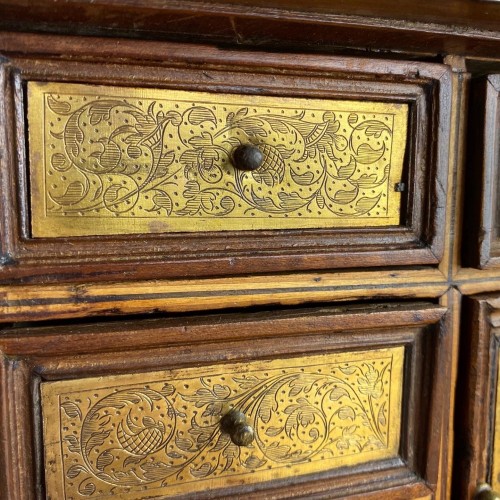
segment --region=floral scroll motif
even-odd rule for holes
[[[128,493],[160,490],[165,493],[174,485],[260,471],[320,463],[329,468],[329,460],[354,458],[363,461],[363,456],[393,450],[397,443],[391,442],[391,394],[394,399],[395,377],[401,377],[401,373],[392,373],[395,368],[393,354],[370,355],[366,361],[349,361],[310,364],[306,357],[302,367],[275,368],[272,361],[265,370],[224,373],[217,372],[206,376],[169,379],[140,385],[102,389],[92,389],[59,395],[60,442],[62,450],[66,492],[69,498],[91,497],[96,499],[111,493]],[[256,438],[251,447],[237,447],[220,428],[220,419],[232,406],[241,410],[255,428]]]
[[[210,94],[188,93],[189,99],[144,99],[133,97],[113,97],[109,90],[104,96],[83,86],[84,93],[43,93],[46,118],[44,137],[46,214],[52,216],[147,218],[170,220],[178,218],[300,218],[305,219],[388,218],[388,198],[395,195],[390,181],[393,157],[394,113],[358,111],[354,102],[350,110],[335,109],[335,102],[323,101],[322,109],[306,108],[309,101],[297,99],[295,107],[288,107],[277,99],[275,106],[224,104],[224,95],[210,101]],[[231,150],[244,143],[258,144],[264,155],[263,165],[254,172],[237,171],[231,164]]]

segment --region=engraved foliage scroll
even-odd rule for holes
[[[399,224],[401,196],[394,186],[401,181],[406,141],[408,105],[402,104],[243,95],[31,82],[28,86],[28,110],[31,184],[32,236],[37,237],[80,236],[84,235],[265,229],[386,226]],[[248,143],[258,146],[264,155],[263,166],[252,172],[238,171],[231,165],[231,153],[237,146]]]
[[[41,383],[47,494],[50,499],[108,498],[112,494],[124,499],[137,499],[186,493],[307,474],[397,456],[400,437],[404,347],[387,349],[230,364],[201,368],[196,367],[160,372]],[[220,419],[231,407],[243,412],[255,430],[255,441],[247,447],[235,445],[220,427]]]

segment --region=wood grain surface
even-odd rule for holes
[[[286,0],[262,1],[244,0],[223,1],[179,0],[170,1],[112,0],[95,2],[91,0],[73,0],[62,5],[52,0],[40,0],[35,3],[24,0],[3,0],[0,4],[1,11],[0,26],[5,30],[31,31],[86,35],[122,36],[136,38],[200,41],[236,46],[267,47],[276,50],[304,48],[312,51],[335,52],[345,51],[362,53],[371,52],[377,57],[381,51],[405,52],[422,57],[430,57],[445,54],[474,55],[480,57],[498,57],[500,6],[496,3],[471,0],[444,0],[440,2],[403,0],[396,9],[392,1],[357,0],[348,2],[332,2],[328,0],[294,1]]]

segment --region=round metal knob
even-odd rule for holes
[[[254,429],[248,424],[245,415],[238,410],[232,409],[220,420],[221,428],[224,432],[228,433],[233,443],[239,446],[247,446],[251,444],[255,437]]]
[[[500,495],[494,491],[492,490],[491,486],[485,483],[483,483],[478,486],[475,492],[474,499],[475,500],[500,500]]]
[[[237,147],[233,150],[232,155],[232,162],[235,168],[242,170],[248,171],[252,171],[258,169],[262,165],[264,157],[260,149],[256,146],[249,144],[245,144]]]

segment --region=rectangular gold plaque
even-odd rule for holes
[[[491,484],[494,490],[498,490],[500,487],[500,357],[497,363],[497,371],[496,380],[497,384],[496,389],[496,395],[495,418],[494,430],[493,451],[492,463]]]
[[[387,226],[399,224],[401,195],[394,187],[401,180],[406,140],[408,106],[404,104],[272,97],[50,83],[30,82],[28,86],[28,112],[31,180],[32,233],[34,237],[78,236],[108,234],[182,232],[265,229]],[[242,144],[256,144],[264,155],[261,167],[252,172],[235,169],[231,163],[232,150]]]
[[[404,347],[388,349],[231,364],[200,368],[196,367],[151,373],[41,383],[47,495],[50,499],[105,498],[114,495],[124,499],[137,499],[186,493],[307,474],[397,456],[400,437]],[[231,407],[242,411],[255,430],[255,441],[248,447],[238,447],[220,428],[220,419]]]

